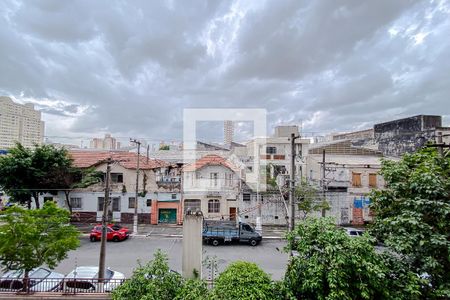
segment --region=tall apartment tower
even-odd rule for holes
[[[117,142],[115,138],[110,135],[112,134],[105,134],[105,138],[93,138],[90,142],[90,148],[95,149],[112,150],[116,150],[120,148],[120,142]]]
[[[230,145],[232,142],[233,141],[234,127],[233,121],[232,121],[226,120],[228,121],[224,121],[224,144],[226,145]]]
[[[6,149],[14,147],[15,142],[19,142],[25,147],[32,147],[36,144],[40,145],[43,143],[44,129],[44,123],[41,119],[41,112],[34,109],[34,105],[30,103],[24,104],[24,105],[16,103],[9,97],[0,96],[0,149]]]

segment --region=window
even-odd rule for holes
[[[98,197],[98,211],[103,211],[104,197]]]
[[[276,147],[268,146],[270,147],[266,147],[266,154],[276,154]]]
[[[146,205],[147,207],[151,207],[152,203],[152,200],[151,199],[147,199],[146,201]]]
[[[53,197],[44,197],[43,201],[44,199],[44,203],[48,201],[53,201]]]
[[[369,174],[369,187],[375,188],[376,186],[377,188],[377,174],[373,173]]]
[[[210,185],[214,187],[216,187],[218,183],[218,173],[210,173]]]
[[[112,198],[112,211],[115,212],[120,212],[120,197],[114,197],[116,198]]]
[[[219,213],[220,211],[220,201],[218,199],[208,200],[208,213]]]
[[[251,194],[249,193],[244,193],[243,196],[243,201],[250,201],[251,199]]]
[[[74,209],[82,209],[82,199],[78,197],[74,197],[72,198],[71,196],[70,200],[70,204],[73,210]]]
[[[128,200],[128,208],[135,208],[135,197],[129,197]]]
[[[123,183],[123,174],[121,173],[112,173],[110,174],[111,178],[111,182],[114,183]]]
[[[171,197],[172,201],[173,200],[177,199],[177,194],[172,194]]]
[[[187,199],[185,200],[184,201],[184,211],[185,213],[189,210],[193,212],[200,211],[201,211],[201,204],[200,200],[196,199]]]
[[[115,197],[113,198],[112,199],[112,211],[113,211],[117,212],[120,211],[120,197]],[[104,199],[104,197],[98,197],[98,211],[103,211]]]
[[[361,173],[357,173],[353,172],[352,175],[352,183],[353,187],[361,187]]]

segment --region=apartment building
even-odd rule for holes
[[[0,149],[8,149],[13,147],[17,141],[26,147],[31,147],[36,144],[40,145],[43,143],[44,129],[44,123],[41,119],[41,112],[34,109],[34,105],[30,103],[24,104],[15,103],[12,99],[8,97],[0,96]]]
[[[110,135],[112,134],[105,134],[105,138],[93,138],[90,142],[90,148],[93,149],[113,150],[117,150],[120,149],[121,144],[115,138]]]

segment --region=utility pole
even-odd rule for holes
[[[322,187],[322,195],[323,199],[321,200],[325,201],[326,187],[326,182],[325,184],[326,177],[325,173],[326,169],[326,151],[327,150],[323,149],[322,156],[322,175],[321,173],[322,181],[321,179]],[[326,216],[326,212],[324,208],[322,208],[321,214],[322,218]]]
[[[262,207],[260,191],[260,147],[259,143],[256,143],[257,151],[258,162],[257,177],[258,175],[257,182],[257,200],[258,212],[258,216],[256,220],[256,231],[262,234]]]
[[[147,148],[147,165],[149,162],[149,158],[150,146],[148,143]]]
[[[136,174],[136,178],[135,197],[134,214],[133,219],[133,232],[135,236],[138,232],[138,198],[139,194],[138,190],[139,184],[139,176],[140,148],[141,142],[135,139],[130,141],[138,145],[137,159]]]
[[[107,217],[109,202],[109,189],[110,173],[112,161],[110,157],[106,162],[107,162],[106,176],[105,181],[105,192],[103,204],[102,226],[101,243],[100,249],[99,268],[99,273],[98,278],[102,281],[105,277],[105,267],[106,251],[107,229]]]
[[[290,184],[289,194],[290,210],[290,214],[289,231],[293,231],[295,227],[295,201],[294,197],[295,189],[295,155],[296,157],[295,150],[295,139],[299,138],[299,136],[295,136],[295,134],[291,132],[291,139],[290,137],[291,145],[291,161]]]
[[[442,132],[437,132],[437,143],[438,145],[442,145],[443,143]],[[441,157],[443,157],[443,147],[438,147],[438,151]]]

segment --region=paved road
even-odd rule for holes
[[[107,242],[107,250],[106,265],[115,270],[122,272],[128,277],[132,274],[132,270],[137,266],[137,259],[144,263],[152,259],[155,251],[159,248],[169,255],[169,264],[171,268],[181,273],[182,239],[174,238],[148,237],[146,238],[133,238],[119,243]],[[207,256],[217,256],[219,271],[222,271],[231,261],[242,260],[255,262],[267,272],[271,274],[273,279],[281,279],[284,273],[288,255],[277,250],[282,248],[286,244],[282,241],[268,240],[255,247],[244,244],[222,245],[215,247],[207,245],[203,245],[203,259]],[[86,265],[98,265],[100,242],[91,243],[87,238],[82,238],[80,247],[75,251],[71,251],[68,258],[59,264],[55,270],[64,274],[70,272],[75,266]],[[207,270],[204,269],[204,277],[207,277]]]

